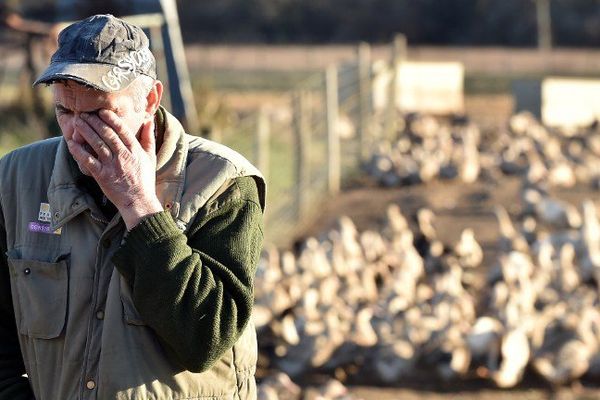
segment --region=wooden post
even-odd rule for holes
[[[35,80],[38,74],[34,64],[34,55],[35,51],[34,40],[34,36],[28,33],[26,36],[26,41],[25,45],[26,51],[26,67],[22,72],[26,78],[24,87],[25,86],[31,95],[31,111],[32,119],[37,129],[42,135],[43,138],[47,138],[51,137],[55,134],[49,130],[46,121],[46,114],[44,100],[40,92],[39,88],[35,88],[30,85]]]
[[[547,51],[551,50],[552,46],[551,14],[550,4],[550,0],[534,0],[536,4],[536,12],[538,40],[538,49],[542,51]]]
[[[326,69],[326,106],[327,128],[327,157],[328,179],[328,189],[330,194],[334,194],[340,191],[341,168],[340,163],[340,138],[337,130],[338,120],[338,73],[336,65],[332,65]]]
[[[170,86],[164,47],[164,42],[163,42],[161,25],[153,25],[149,27],[150,35],[150,42],[152,53],[154,54],[157,64],[157,71],[165,89],[163,92],[161,103],[171,111],[173,108],[169,90]]]
[[[258,113],[257,120],[257,124],[255,144],[255,160],[257,168],[263,173],[264,177],[268,182],[270,158],[270,123],[269,118],[264,108],[261,108]]]
[[[294,207],[296,219],[299,220],[305,215],[308,200],[310,171],[309,162],[309,150],[308,146],[309,140],[309,133],[306,121],[306,97],[304,93],[300,92],[294,92],[292,100],[293,119],[292,123],[295,142],[296,156],[295,175],[296,179],[294,202]]]
[[[398,105],[398,81],[399,83],[398,70],[399,64],[406,59],[407,51],[407,41],[405,35],[401,34],[395,34],[392,45],[391,70],[391,77],[389,89],[388,103],[386,112],[385,125],[385,134],[388,139],[393,139],[397,138],[397,131]]]
[[[370,135],[371,115],[371,49],[369,44],[365,42],[361,42],[358,47],[357,53],[359,89],[358,131],[359,151],[358,155],[359,159],[359,164],[362,164],[368,156],[369,149],[367,147],[371,141]]]
[[[197,133],[199,129],[198,115],[195,106],[193,94],[185,57],[185,52],[182,40],[176,4],[174,0],[159,0],[165,17],[166,31],[168,35],[169,43],[169,49],[171,57],[167,60],[172,68],[172,74],[170,79],[171,85],[171,100],[175,116],[179,118],[183,123],[188,132],[193,133]]]

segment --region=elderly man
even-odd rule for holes
[[[233,150],[209,141],[185,134],[179,122],[160,106],[163,85],[156,79],[155,61],[142,30],[110,15],[97,15],[73,24],[60,33],[58,47],[47,70],[35,82],[52,86],[58,123],[63,137],[46,140],[15,150],[0,161],[0,321],[0,399],[213,399],[252,398],[256,396],[254,376],[257,353],[255,331],[250,321],[253,298],[253,279],[261,247],[265,184],[258,170]]]

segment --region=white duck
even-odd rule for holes
[[[502,359],[499,370],[492,372],[491,376],[493,381],[501,388],[508,388],[513,387],[521,380],[530,357],[530,348],[527,336],[523,328],[516,327],[510,330],[502,337],[501,351]]]

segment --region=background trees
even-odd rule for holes
[[[265,0],[225,0],[213,1],[177,0],[184,39],[190,42],[284,43],[339,43],[363,40],[374,42],[388,41],[395,32],[405,32],[411,44],[533,46],[537,44],[536,0]],[[582,47],[600,45],[600,0],[550,0],[553,45]],[[137,12],[143,7],[155,8],[150,0],[111,0],[100,3],[84,0],[6,0],[6,3],[18,8],[30,16],[48,20],[61,20],[61,9],[75,10],[83,16],[100,11],[123,15]],[[72,3],[74,7],[65,7],[65,3]],[[51,4],[57,4],[53,12]]]

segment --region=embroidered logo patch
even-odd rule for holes
[[[51,228],[50,224],[46,224],[37,222],[30,222],[28,225],[28,230],[31,232],[49,234],[53,234],[60,235],[61,233],[62,228],[60,228],[54,231]]]
[[[117,66],[113,67],[108,73],[102,76],[101,80],[105,86],[112,90],[120,90],[125,80],[127,82],[136,78],[139,73],[150,69],[153,61],[153,57],[151,51],[147,48],[143,48],[139,50],[131,51],[129,54],[118,61]]]
[[[46,222],[51,222],[51,216],[50,205],[47,203],[41,203],[38,218],[39,221]]]

